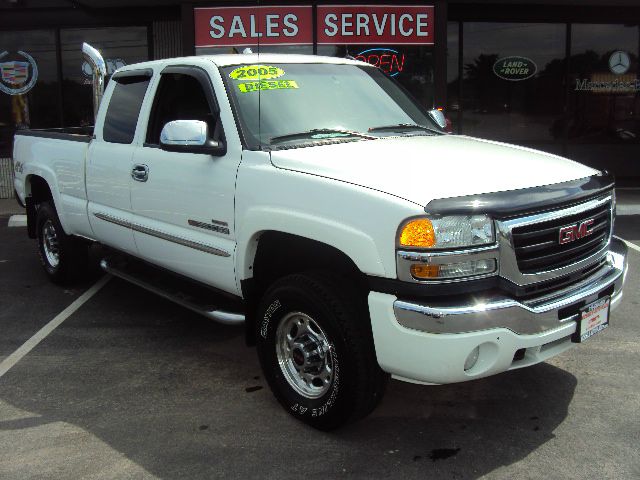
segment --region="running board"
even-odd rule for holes
[[[187,285],[187,281],[178,278],[163,270],[137,262],[115,261],[105,258],[100,261],[100,266],[105,272],[129,282],[176,303],[184,307],[219,323],[229,325],[239,325],[244,323],[246,316],[242,313],[234,312],[235,308],[222,308],[220,304],[232,307],[233,302],[199,285]],[[212,297],[219,297],[218,305],[212,305],[210,301]]]

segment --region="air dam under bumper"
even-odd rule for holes
[[[611,294],[611,311],[620,303],[627,266],[627,247],[623,242],[613,238],[604,265],[593,274],[576,284],[525,302],[502,296],[489,299],[473,304],[468,300],[456,305],[449,303],[421,303],[401,300],[392,295],[375,292],[369,294],[369,305],[377,359],[382,369],[399,379],[412,382],[441,384],[465,381],[535,364],[561,353],[576,344],[571,342],[571,336],[576,330],[577,308],[596,300],[602,293]],[[477,361],[465,371],[465,363],[477,347]]]

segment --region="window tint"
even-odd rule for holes
[[[150,78],[127,78],[119,81],[116,85],[110,100],[104,124],[103,137],[106,142],[126,144],[132,143],[134,136],[137,122],[144,96],[150,81]]]
[[[163,74],[155,98],[148,129],[146,142],[158,146],[162,129],[168,122],[176,120],[199,120],[207,123],[210,137],[215,138],[216,123],[202,86],[198,80],[190,75],[178,74]]]

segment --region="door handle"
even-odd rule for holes
[[[149,172],[149,166],[142,164],[136,164],[133,168],[131,174],[132,178],[137,181],[141,182],[145,182],[148,180]]]

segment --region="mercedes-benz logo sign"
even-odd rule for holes
[[[629,70],[630,66],[630,58],[628,53],[623,51],[616,51],[609,57],[609,67],[612,73],[619,75],[625,74]]]

